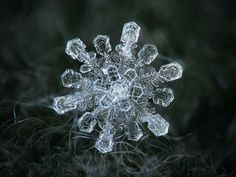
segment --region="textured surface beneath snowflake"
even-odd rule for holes
[[[124,23],[120,43],[112,50],[109,37],[106,35],[97,35],[93,41],[96,52],[86,50],[86,45],[78,38],[68,41],[65,51],[72,58],[84,63],[81,67],[79,72],[69,69],[65,70],[61,77],[63,86],[69,88],[75,88],[74,93],[63,96],[55,97],[53,107],[58,114],[63,114],[69,111],[78,111],[80,116],[78,118],[77,123],[79,130],[86,133],[91,133],[96,126],[100,131],[100,133],[95,144],[95,148],[104,153],[112,151],[114,147],[114,138],[118,132],[122,132],[126,134],[128,140],[137,141],[143,136],[143,130],[139,124],[147,122],[147,127],[154,135],[159,136],[167,134],[169,126],[168,122],[154,111],[157,104],[166,108],[174,99],[173,91],[169,88],[164,88],[163,83],[172,81],[181,78],[183,69],[177,62],[162,65],[158,71],[150,65],[154,61],[158,55],[158,51],[155,45],[151,44],[146,44],[137,52],[137,44],[140,28],[135,22]]]

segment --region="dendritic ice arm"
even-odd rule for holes
[[[73,92],[70,94],[54,98],[53,108],[59,114],[63,114],[70,111],[76,111],[78,114],[77,125],[79,130],[86,133],[90,133],[96,128],[100,133],[95,144],[95,148],[102,153],[111,152],[114,148],[114,139],[117,134],[124,133],[129,141],[137,141],[141,139],[144,133],[143,127],[140,125],[146,121],[147,127],[155,136],[161,136],[168,133],[169,123],[155,111],[156,105],[167,107],[174,99],[173,91],[169,88],[162,87],[163,83],[173,81],[182,77],[183,68],[179,63],[175,62],[164,65],[157,71],[151,64],[159,54],[156,46],[152,44],[146,44],[137,52],[138,45],[137,44],[141,28],[134,22],[129,22],[124,24],[120,41],[113,51],[110,42],[110,38],[106,35],[98,35],[94,38],[93,42],[96,52],[86,50],[86,46],[81,39],[77,38],[68,41],[66,47],[65,51],[71,58],[80,62],[84,63],[80,68],[79,72],[67,68],[61,76],[62,85],[67,88],[72,88]]]

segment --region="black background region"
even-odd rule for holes
[[[137,0],[8,0],[0,0],[0,177],[45,177],[49,176],[66,177],[100,176],[104,177],[119,176],[156,176],[160,177],[177,176],[181,177],[230,176],[236,176],[236,52],[235,48],[236,26],[235,5],[233,0]],[[148,42],[156,45],[161,56],[153,65],[158,69],[160,65],[172,61],[178,61],[184,66],[183,78],[168,85],[174,90],[175,100],[168,108],[157,108],[159,113],[170,122],[170,133],[166,136],[157,138],[146,129],[148,137],[137,143],[130,142],[126,139],[119,141],[128,142],[115,151],[104,155],[100,154],[93,146],[95,134],[82,136],[73,126],[73,121],[76,116],[73,112],[60,116],[53,111],[50,107],[55,96],[71,93],[70,89],[63,88],[59,77],[68,67],[78,71],[81,63],[71,59],[64,52],[66,42],[73,38],[78,37],[83,40],[89,50],[93,50],[92,41],[97,34],[106,34],[110,36],[110,40],[113,48],[119,41],[123,24],[130,21],[135,21],[141,28],[139,47]]]

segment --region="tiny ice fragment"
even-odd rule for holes
[[[120,110],[123,111],[127,112],[128,111],[131,109],[131,105],[129,100],[125,99],[121,100],[118,102],[118,103]]]
[[[138,85],[134,85],[132,88],[132,97],[135,98],[141,98],[141,97],[144,93],[144,92],[143,88],[141,84],[136,84]]]
[[[103,56],[108,55],[108,54],[111,50],[111,46],[109,41],[109,37],[106,35],[98,35],[93,41],[93,43],[96,49],[97,53]]]
[[[69,55],[74,59],[77,59],[79,55],[80,52],[84,52],[85,50],[86,46],[79,38],[75,38],[75,39],[70,40],[67,42],[67,46],[66,47],[65,52]]]
[[[69,87],[78,88],[82,85],[79,84],[81,84],[80,82],[82,77],[80,73],[77,72],[72,70],[73,69],[66,69],[64,73],[61,75],[61,79],[64,87],[71,88]]]
[[[130,68],[127,70],[126,71],[123,75],[123,78],[130,84],[136,79],[137,75],[136,71],[133,69]]]
[[[116,66],[112,65],[110,65],[106,68],[107,72],[108,78],[110,82],[113,82],[120,79],[120,75]]]
[[[125,23],[123,27],[121,38],[121,42],[122,42],[129,45],[132,44],[136,43],[138,40],[140,29],[140,27],[134,22],[128,22],[130,23]]]
[[[77,108],[77,99],[72,95],[64,95],[66,96],[55,97],[54,100],[53,105],[53,109],[59,114],[64,114],[64,113],[72,110]]]
[[[109,123],[103,126],[103,128],[102,133],[101,131],[98,139],[96,142],[95,147],[95,148],[99,150],[102,153],[106,153],[112,151],[113,149],[114,142],[113,141],[113,136],[111,128],[111,126]]]
[[[107,94],[103,96],[100,101],[100,106],[106,108],[110,107],[114,101],[115,98],[110,95],[111,94]]]
[[[161,66],[159,71],[159,75],[167,82],[172,81],[178,79],[182,77],[183,68],[182,67],[179,63],[175,62],[172,63],[164,65]]]
[[[164,135],[168,133],[169,125],[169,123],[158,114],[154,114],[156,115],[149,115],[147,118],[148,126],[149,130],[153,132],[156,136],[160,136]]]
[[[156,46],[151,44],[145,44],[141,50],[139,51],[138,55],[139,59],[143,60],[145,64],[149,64],[147,65],[151,64],[152,61],[157,57],[158,53]]]
[[[129,90],[129,87],[127,83],[123,81],[115,81],[117,82],[113,82],[110,89],[110,92],[113,98],[114,96],[114,98],[119,100],[122,99],[127,99]]]
[[[121,59],[125,60],[123,61],[128,61],[131,57],[132,59],[133,53],[132,55],[132,50],[136,48],[137,46],[134,44],[129,45],[131,44],[118,44],[115,48],[116,51],[123,56],[125,57]]]
[[[93,130],[94,126],[95,126],[97,121],[96,120],[93,114],[89,112],[86,112],[85,114],[78,119],[77,123],[79,128],[82,132],[91,133]]]
[[[80,67],[80,72],[83,73],[87,73],[91,71],[92,71],[93,67],[92,69],[92,66],[86,63],[84,64]]]
[[[130,124],[128,128],[128,139],[134,141],[138,141],[143,135],[142,128],[141,130],[137,122],[135,121],[131,123]]]
[[[157,88],[155,92],[155,94],[153,98],[153,101],[154,103],[162,106],[165,107],[169,106],[169,105],[174,99],[174,95],[172,90],[168,88],[164,88],[162,89]]]

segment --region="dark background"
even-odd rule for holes
[[[183,176],[236,176],[236,80],[236,54],[235,50],[236,26],[235,6],[233,0],[200,0],[196,1],[180,0],[147,0],[143,1],[131,0],[73,0],[11,0],[0,0],[0,175],[5,177],[12,176],[106,176]],[[79,69],[80,63],[72,60],[64,53],[65,44],[70,38],[79,37],[87,44],[88,49],[93,49],[92,40],[98,34],[106,34],[110,36],[112,47],[118,44],[123,24],[131,20],[135,21],[142,27],[139,41],[140,47],[145,43],[152,43],[156,44],[161,55],[169,57],[183,65],[184,69],[183,78],[170,84],[175,92],[175,100],[168,108],[159,110],[162,115],[170,122],[171,126],[169,136],[158,138],[151,136],[139,143],[131,144],[137,148],[127,148],[122,151],[131,151],[136,153],[111,153],[107,155],[101,155],[93,148],[89,149],[94,143],[94,139],[79,139],[75,142],[71,142],[71,130],[74,114],[70,113],[60,116],[49,108],[55,95],[69,94],[70,90],[63,89],[60,80],[60,75],[67,68]],[[160,57],[160,62],[155,63],[157,68],[166,61],[166,57]],[[146,154],[139,157],[138,149]]]

